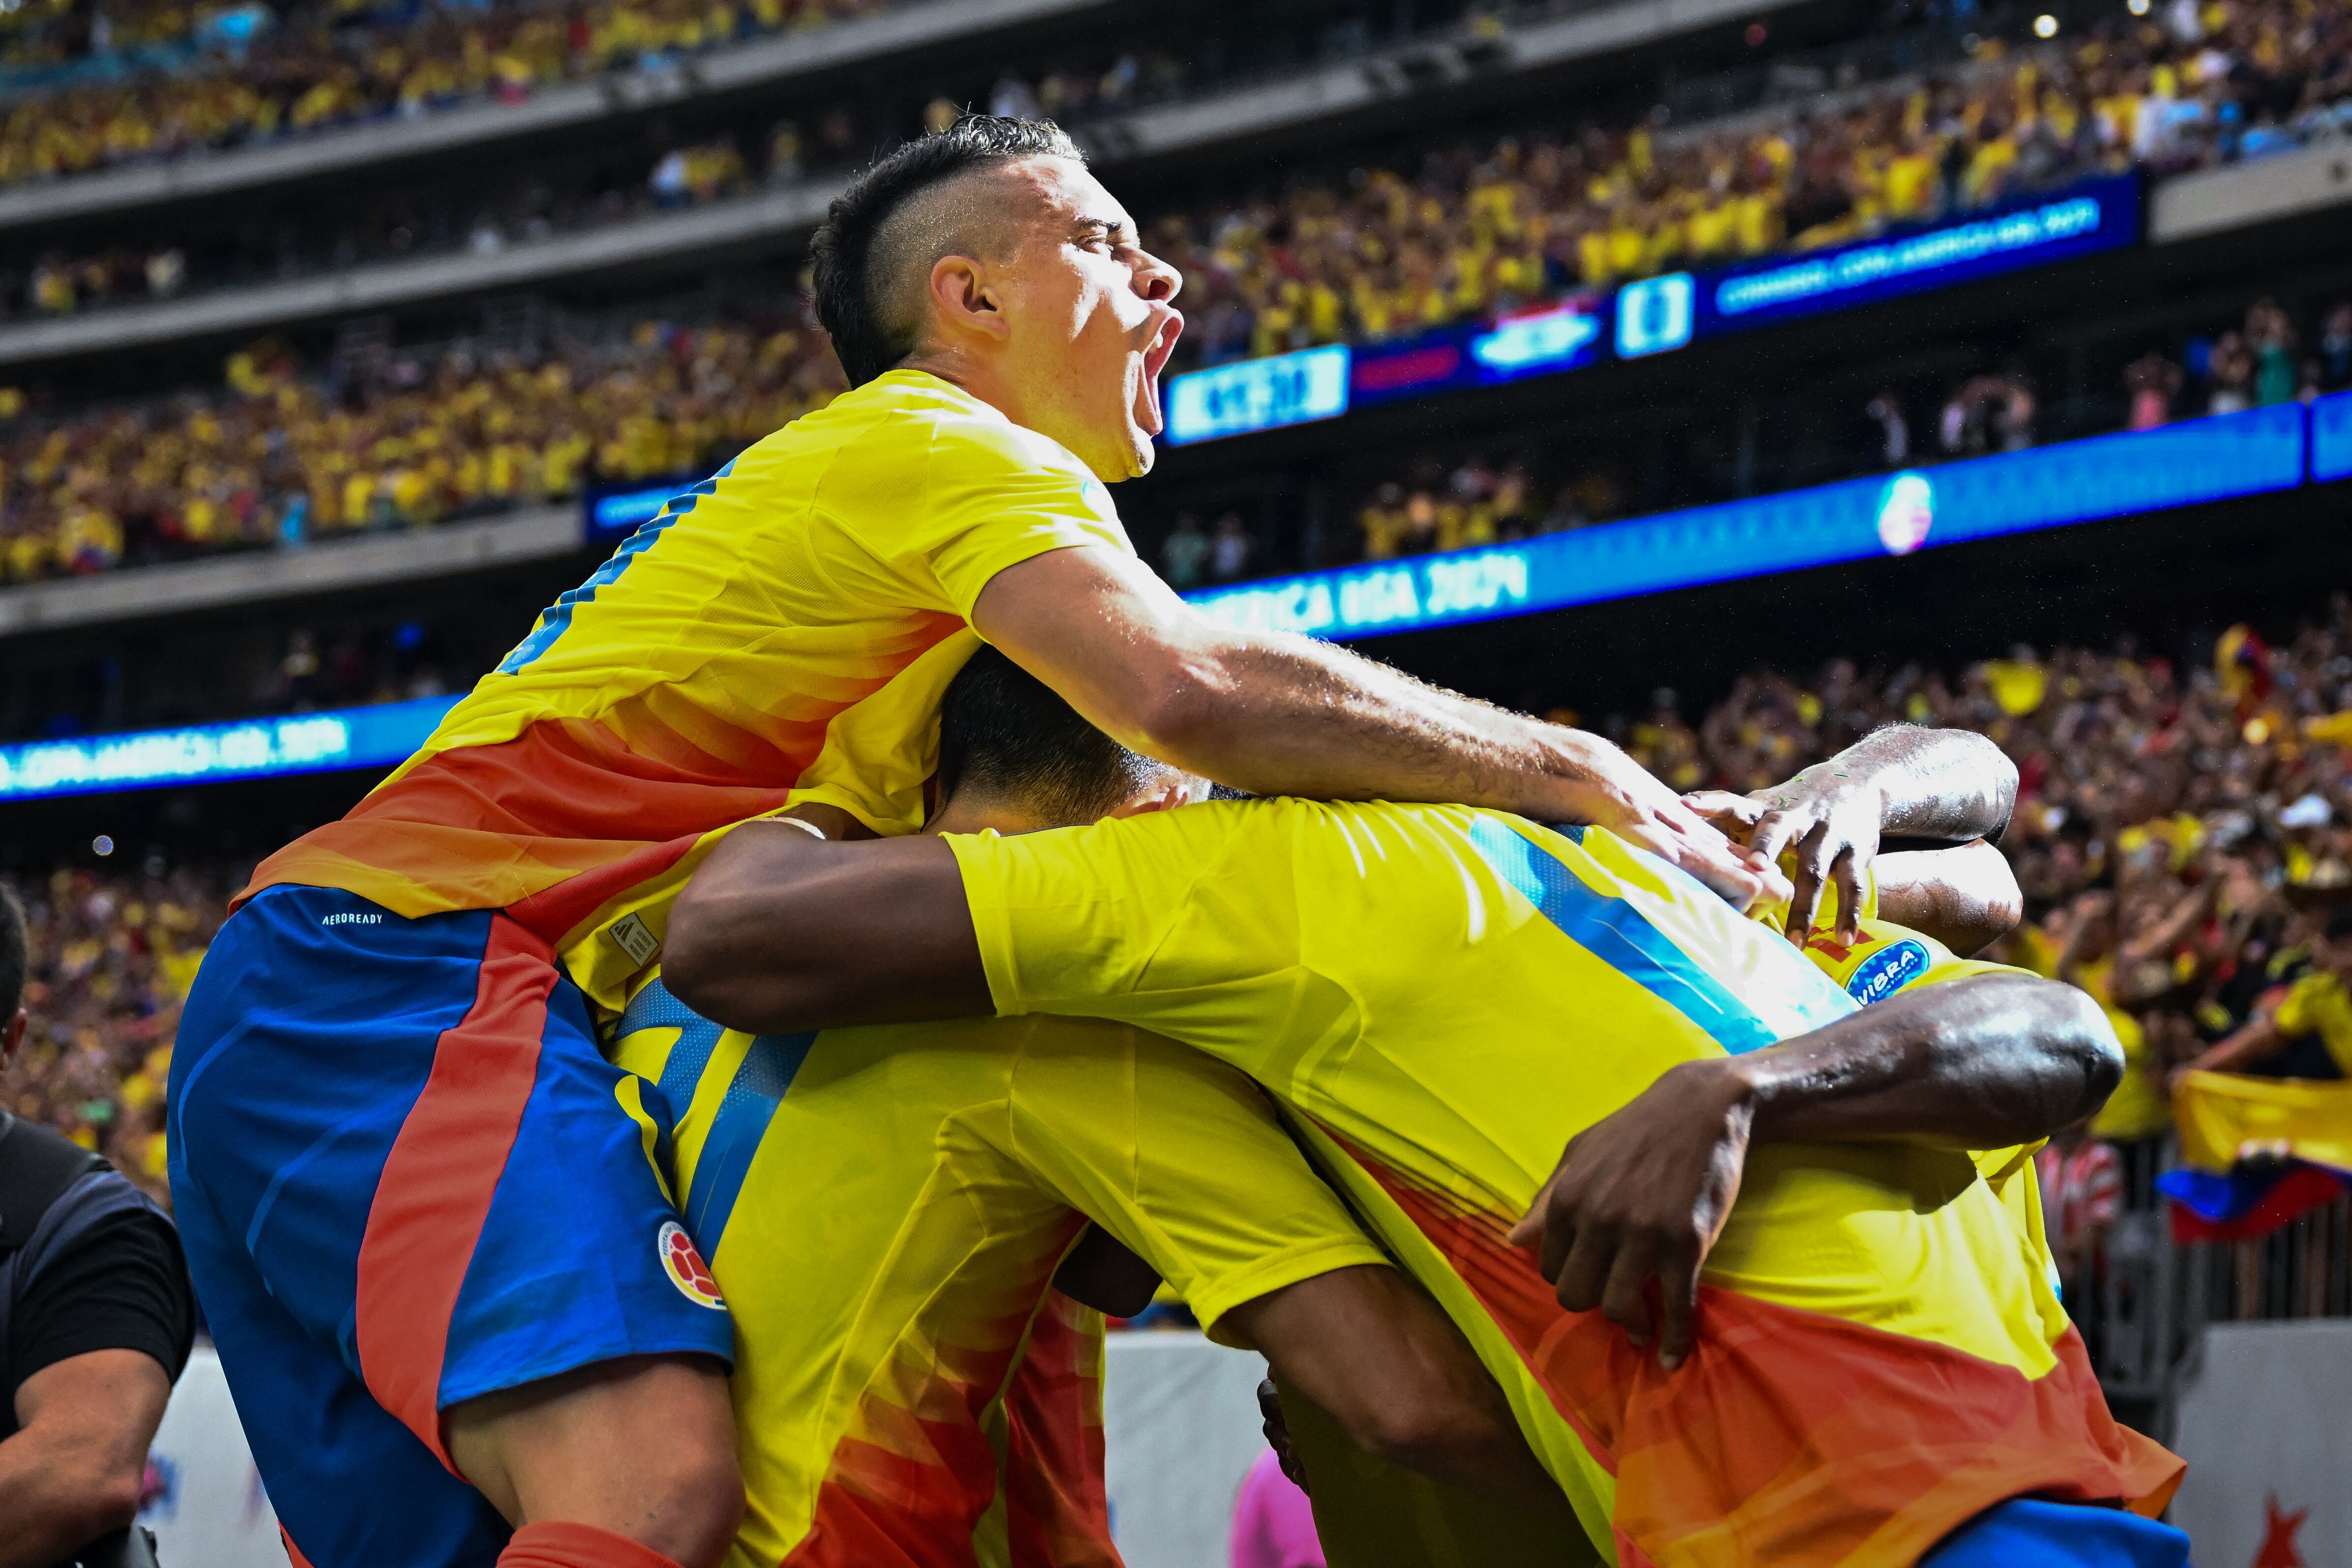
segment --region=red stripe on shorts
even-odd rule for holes
[[[394,1140],[373,1197],[358,1260],[355,1328],[362,1373],[372,1394],[456,1473],[442,1438],[437,1398],[448,1330],[462,1285],[536,1078],[548,1001],[557,978],[550,945],[502,914],[493,914],[472,1009],[439,1038],[426,1084]]]

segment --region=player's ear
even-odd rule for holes
[[[1194,786],[1200,782],[1183,774],[1171,773],[1156,786],[1108,814],[1112,818],[1125,818],[1169,809],[1188,804],[1195,798]]]
[[[974,333],[1000,341],[1011,331],[999,283],[989,276],[990,270],[982,262],[966,256],[948,255],[935,262],[929,279],[931,303],[943,325],[955,334]]]
[[[20,1047],[28,1025],[28,1014],[20,1006],[4,1026],[0,1025],[0,1068],[13,1062]]]

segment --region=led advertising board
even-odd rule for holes
[[[1978,213],[1799,256],[1769,258],[1697,275],[1691,335],[1698,338],[1958,284],[1971,279],[2137,243],[2141,227],[2140,179],[2135,174],[2083,182],[2062,191],[2023,198]]]
[[[2311,406],[2310,473],[2315,482],[2352,478],[2352,392],[2343,392],[2316,399]]]
[[[1329,345],[1262,359],[1241,362],[1171,377],[1164,386],[1165,440],[1173,446],[1337,416],[1347,410],[1351,352],[1346,345]]]
[[[1337,640],[1464,623],[1876,556],[2293,487],[2303,481],[2305,438],[2303,406],[2287,405],[1607,524],[1518,542],[1328,571],[1187,595],[1213,617],[1242,627],[1296,631]]]
[[[238,722],[0,746],[0,801],[367,767],[391,767],[418,749],[457,699],[443,697]]]
[[[1337,416],[1349,409],[1669,353],[1696,341],[2137,243],[2143,210],[2139,175],[2098,178],[1975,213],[1797,256],[1782,255],[1717,269],[1664,274],[1486,322],[1444,327],[1400,342],[1362,345],[1345,362],[1339,346],[1314,349],[1175,376],[1168,383],[1169,443],[1178,445]]]

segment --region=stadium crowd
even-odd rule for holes
[[[1970,728],[1995,738],[2021,769],[2019,803],[2003,844],[2027,898],[2026,920],[1994,955],[2083,987],[2108,1011],[2130,1060],[2125,1084],[2093,1121],[2060,1139],[2043,1157],[2053,1241],[2071,1281],[2094,1268],[2101,1231],[2130,1192],[2146,1200],[2169,1118],[2168,1097],[2177,1073],[2255,1019],[2275,1016],[2299,984],[2326,986],[2352,957],[2337,911],[2352,907],[2352,596],[2337,594],[2326,617],[2274,647],[2242,625],[2219,637],[2210,660],[2183,665],[2135,649],[2017,649],[1948,675],[1916,665],[1870,673],[1839,660],[1807,679],[1759,671],[1693,722],[1673,691],[1658,691],[1648,713],[1604,717],[1599,726],[1674,788],[1752,790],[1781,780],[1884,723],[1905,721]],[[71,868],[15,886],[31,914],[36,1040],[0,1087],[0,1104],[53,1125],[159,1183],[163,1142],[155,1108],[179,1005],[236,876],[224,868],[168,868],[159,855],[133,875]],[[2259,1069],[2327,1076],[2329,1061],[2307,1050]]]
[[[1542,451],[1507,448],[1472,455],[1454,467],[1424,458],[1405,478],[1378,482],[1355,512],[1354,559],[1370,561],[1500,542],[1572,529],[1625,515],[1632,487],[1623,473],[1603,461],[1544,484],[1536,476],[1548,467]],[[2263,298],[2236,323],[2186,337],[2174,358],[2155,348],[2126,367],[2108,412],[2093,428],[2149,428],[2179,418],[2231,413],[2352,388],[2352,301],[2335,303],[2302,334],[2287,310]],[[1969,376],[1938,405],[1910,405],[1895,390],[1883,391],[1860,411],[1870,438],[1853,452],[1853,468],[1892,468],[2035,445],[2039,410],[2031,376],[2012,370]],[[1212,570],[1181,527],[1161,545],[1160,569],[1181,587],[1201,586],[1250,574]],[[1270,560],[1257,570],[1288,569]]]
[[[1213,363],[1321,342],[1378,341],[1661,270],[1816,247],[2135,164],[2158,174],[2281,150],[2352,119],[2352,13],[2341,0],[2178,0],[2158,19],[2102,23],[2078,43],[2034,44],[2012,54],[2001,38],[1977,39],[1972,61],[1824,94],[1734,120],[1670,126],[1663,106],[1637,123],[1567,132],[1531,125],[1486,143],[1427,153],[1412,172],[1375,166],[1293,181],[1276,195],[1165,216],[1150,226],[1161,251],[1185,265],[1201,328],[1183,345],[1186,363]],[[770,184],[796,180],[921,128],[874,120],[870,105],[843,103],[773,125],[750,156],[729,135],[654,153],[644,178],[577,175],[564,190],[530,178],[469,211],[446,212],[446,194],[390,193],[311,237],[313,252],[267,225],[192,257],[181,247],[46,257],[1,286],[10,307],[36,315],[395,257],[418,249],[483,249],[755,189],[755,163]],[[1182,95],[1202,79],[1197,65],[1159,50],[1114,47],[1037,73],[976,73],[961,100],[1013,116],[1085,120]],[[0,123],[0,182],[79,166],[85,153],[37,154],[13,142],[72,141],[77,117],[63,100],[26,100]],[[960,99],[940,95],[921,109],[920,127],[952,121]],[[152,129],[92,131],[100,144],[150,145]],[[505,70],[509,55],[470,43],[460,52]],[[552,20],[507,18],[519,36]],[[533,73],[556,68],[534,53]]]
[[[2135,164],[2159,174],[2277,151],[2352,119],[2352,9],[2335,0],[2256,4],[2179,0],[2161,19],[2101,23],[2078,43],[2007,51],[1999,40],[1982,40],[1971,65],[1816,100],[1804,109],[1679,130],[1647,121],[1612,132],[1526,131],[1487,143],[1425,153],[1417,170],[1357,169],[1345,179],[1298,179],[1276,195],[1150,225],[1155,246],[1188,274],[1189,353],[1210,363],[1331,342],[1391,339],[1584,288],[1790,248],[1803,250]]]
[[[625,66],[654,64],[759,35],[817,26],[883,9],[881,0],[572,0],[485,6],[386,7],[380,17],[365,0],[326,0],[277,11],[257,4],[243,8],[248,22],[163,71],[66,85],[50,92],[23,94],[0,115],[0,187],[174,156],[197,149],[233,146],[489,98],[518,101],[538,88]],[[16,67],[66,64],[72,36],[88,38],[86,26],[78,36],[61,28],[55,43],[19,29]],[[192,24],[198,7],[166,4],[153,13]]]
[[[217,875],[168,866],[155,855],[135,875],[59,868],[42,880],[5,879],[26,910],[32,961],[23,1005],[35,1021],[19,1058],[0,1073],[0,1104],[106,1155],[125,1174],[166,1202],[163,1094],[180,1010],[205,950],[226,914],[226,888]]]
[[[50,421],[22,417],[22,395],[0,389],[0,563],[8,582],[100,572],[126,561],[163,560],[222,549],[291,543],[364,528],[421,527],[573,495],[591,483],[665,478],[706,468],[836,393],[838,366],[820,335],[787,327],[761,332],[740,325],[694,330],[649,321],[618,342],[572,348],[540,359],[454,352],[435,362],[396,358],[381,379],[305,377],[290,354],[265,343],[229,358],[224,392]]]

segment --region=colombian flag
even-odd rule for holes
[[[2200,1071],[2186,1075],[2172,1100],[2186,1169],[2164,1173],[2157,1184],[2172,1201],[2172,1231],[2177,1241],[2215,1241],[2257,1237],[2291,1222],[2302,1213],[2341,1197],[2352,1184],[2352,1082],[2274,1079]]]

